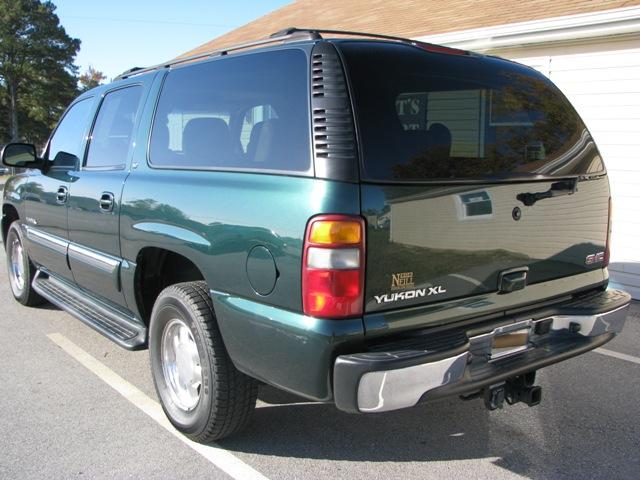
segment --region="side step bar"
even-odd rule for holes
[[[147,340],[147,328],[141,321],[132,316],[128,316],[96,299],[72,284],[38,269],[32,285],[35,291],[53,304],[66,311],[122,347],[131,350],[145,348]]]

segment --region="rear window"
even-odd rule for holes
[[[176,69],[168,74],[158,104],[151,136],[149,159],[152,166],[204,169],[251,169],[273,171],[308,172],[310,168],[310,128],[306,53],[292,49],[231,57]]]
[[[363,42],[340,42],[350,80],[360,138],[363,178],[376,181],[425,181],[447,179],[486,179],[526,177],[570,176],[602,172],[604,168],[596,148],[585,126],[569,102],[546,77],[526,67],[495,58],[429,53],[416,47],[385,43]],[[470,210],[481,209],[481,202],[474,199],[465,202]]]

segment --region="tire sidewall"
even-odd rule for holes
[[[212,385],[214,385],[212,377],[214,371],[213,366],[203,339],[202,332],[195,313],[176,294],[176,290],[170,290],[162,293],[154,306],[151,318],[149,336],[149,345],[152,374],[156,390],[160,398],[163,409],[173,425],[183,432],[196,435],[205,429],[209,420],[213,399]],[[182,320],[191,331],[197,347],[202,371],[202,386],[197,406],[191,412],[186,412],[178,407],[173,401],[164,377],[162,366],[162,337],[167,324],[176,317]]]
[[[23,266],[23,271],[25,275],[24,281],[24,285],[21,291],[17,294],[12,281],[10,280],[10,287],[13,295],[16,300],[23,304],[26,303],[29,295],[29,291],[31,287],[30,283],[32,279],[31,276],[31,270],[25,244],[18,224],[14,221],[9,228],[6,244],[6,255],[8,274],[11,275],[12,261],[11,257],[13,250],[13,244],[16,240],[20,243],[23,250],[22,260]]]

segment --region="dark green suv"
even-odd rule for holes
[[[351,33],[288,29],[265,40],[149,68],[130,70],[111,83],[82,94],[67,110],[40,157],[31,144],[10,144],[3,149],[4,164],[28,169],[7,182],[3,193],[2,229],[13,295],[26,306],[49,300],[127,349],[149,347],[154,381],[165,412],[178,429],[199,442],[231,435],[247,423],[261,382],[349,412],[385,412],[447,396],[482,397],[490,410],[521,401],[533,406],[541,400],[541,388],[534,385],[536,370],[601,346],[622,330],[630,296],[608,288],[610,192],[604,165],[592,137],[568,101],[548,79],[532,69],[501,59],[397,38]]]

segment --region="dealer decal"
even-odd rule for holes
[[[401,273],[392,274],[391,291],[400,290],[414,287],[413,276],[413,272],[403,272]]]

